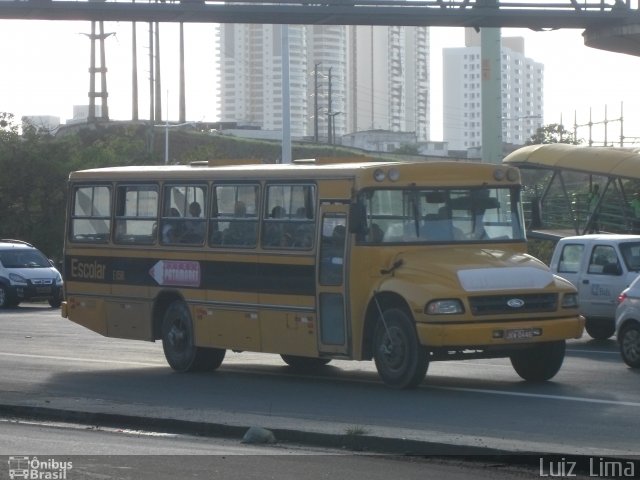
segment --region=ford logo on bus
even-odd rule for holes
[[[523,307],[525,303],[524,300],[517,298],[513,298],[507,301],[507,305],[512,308],[519,308]]]

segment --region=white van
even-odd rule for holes
[[[37,301],[44,300],[48,301],[51,307],[56,308],[60,307],[63,296],[63,281],[60,273],[46,257],[37,249],[28,243],[18,240],[0,239],[0,308],[9,308],[17,306],[21,301]]]
[[[615,330],[615,314],[618,296],[640,273],[640,235],[604,234],[591,234],[561,238],[556,246],[549,266],[553,272],[574,284],[578,291],[578,301],[580,312],[586,319],[585,329],[591,337],[602,340],[611,337]]]

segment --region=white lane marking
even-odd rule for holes
[[[548,399],[555,400],[572,401],[585,403],[589,403],[613,405],[623,406],[640,407],[640,402],[633,402],[612,400],[592,398],[542,394],[516,392],[512,392],[499,390],[480,389],[459,387],[450,387],[430,385],[426,384],[426,388],[474,393],[478,393],[499,395],[523,397]]]
[[[595,350],[577,349],[567,349],[566,352],[567,354],[576,353],[586,353],[603,354],[616,355],[620,355],[619,351],[599,351]]]
[[[0,352],[0,356],[14,357],[31,358],[68,361],[77,362],[98,363],[130,365],[149,366],[160,366],[164,364],[163,362],[154,363],[150,363],[131,361],[123,361],[107,359],[96,359],[75,357],[52,356],[12,353]]]

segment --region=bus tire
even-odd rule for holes
[[[174,301],[167,309],[163,317],[162,328],[162,343],[165,356],[172,369],[181,372],[215,370],[220,366],[224,358],[226,351],[222,349],[198,347],[194,345],[194,331],[190,311],[185,302],[181,301]]]
[[[295,369],[302,370],[312,371],[322,367],[328,364],[331,359],[310,357],[291,355],[282,354],[281,357],[284,362],[291,367]]]
[[[545,343],[533,346],[516,352],[510,355],[510,359],[513,367],[517,374],[526,381],[537,382],[547,381],[556,375],[562,366],[565,354],[566,342],[563,340],[561,341]]]
[[[384,323],[379,320],[374,334],[373,345],[373,356],[378,373],[386,385],[396,388],[413,388],[422,382],[428,369],[429,362],[427,349],[420,344],[413,322],[403,310],[396,308],[391,308],[384,311]]]

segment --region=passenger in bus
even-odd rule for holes
[[[290,234],[289,238],[285,237],[284,226],[282,221],[279,221],[286,217],[286,211],[283,207],[278,205],[273,207],[269,216],[269,219],[274,219],[266,222],[265,228],[264,245],[272,247],[287,246],[287,243],[292,243]],[[274,220],[280,220],[278,221],[272,221]]]
[[[256,222],[243,220],[247,215],[247,211],[246,204],[242,201],[237,201],[234,207],[234,218],[229,223],[229,227],[223,232],[223,244],[228,245],[255,245],[256,239]]]
[[[204,239],[205,229],[205,223],[201,217],[202,210],[199,202],[195,201],[189,205],[189,215],[185,224],[185,231],[181,238],[181,243],[202,243]]]
[[[342,280],[342,272],[344,260],[344,252],[345,246],[346,230],[344,225],[338,224],[333,229],[331,237],[323,236],[322,255],[322,276],[325,282],[332,284],[339,284]]]
[[[313,228],[311,225],[300,225],[295,229],[294,237],[293,246],[301,248],[308,248],[312,246],[313,242],[313,234],[312,236]]]
[[[271,218],[282,218],[286,217],[286,210],[281,206],[274,206],[271,212]]]
[[[369,243],[382,243],[384,238],[384,232],[377,223],[372,223],[369,230],[368,239]]]
[[[298,219],[305,219],[309,218],[307,216],[306,208],[304,207],[299,207],[296,211],[295,218]]]
[[[441,207],[436,214],[427,214],[425,216],[421,231],[421,237],[423,237],[433,241],[450,241],[462,239],[464,235],[461,230],[453,226],[452,219],[450,218],[446,207]]]
[[[180,221],[170,220],[165,220],[162,229],[162,243],[175,243],[179,240],[180,234]],[[180,217],[179,211],[174,207],[172,207],[169,212],[168,217]]]

